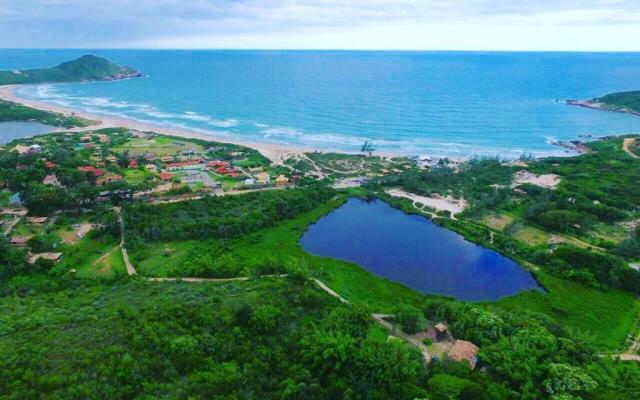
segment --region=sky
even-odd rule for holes
[[[0,48],[146,48],[231,49],[368,49],[411,50],[640,51],[640,0],[108,0],[0,0]]]

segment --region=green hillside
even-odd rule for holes
[[[47,82],[76,82],[89,81],[112,80],[122,79],[136,77],[140,77],[142,73],[132,68],[119,66],[104,58],[91,55],[85,55],[75,60],[66,62],[52,68],[8,71],[0,71],[0,85],[17,84],[42,83]]]
[[[626,92],[622,92],[609,94],[600,98],[594,99],[593,101],[604,104],[608,109],[615,110],[621,110],[626,109],[631,111],[640,112],[640,91],[630,91]]]

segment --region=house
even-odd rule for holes
[[[28,152],[29,154],[33,154],[40,153],[41,149],[42,149],[40,145],[36,144],[33,144],[28,147]]]
[[[97,177],[102,176],[104,175],[104,171],[100,169],[96,169],[95,167],[91,166],[82,166],[77,168],[79,171],[87,173],[93,173],[93,175]]]
[[[449,334],[447,325],[446,325],[442,323],[439,323],[435,325],[434,329],[436,337],[436,341],[440,342],[449,339]]]
[[[0,215],[11,216],[18,217],[22,217],[26,215],[27,215],[28,211],[24,209],[17,209],[3,208],[5,209],[0,209]]]
[[[165,181],[170,180],[174,178],[174,174],[170,172],[165,171],[161,173],[160,174],[160,179]]]
[[[92,173],[97,169],[93,166],[81,166],[77,168],[77,169],[82,172],[90,172]]]
[[[472,369],[474,369],[477,363],[477,356],[479,349],[476,345],[471,342],[463,340],[456,340],[452,348],[449,350],[448,355],[450,358],[456,361],[461,361],[465,360],[468,361]]]
[[[50,161],[46,161],[45,164],[45,168],[49,169],[53,169],[57,167],[58,166],[54,163]]]
[[[279,174],[275,181],[276,185],[280,186],[285,185],[289,182],[289,179],[285,176],[281,174]]]
[[[17,208],[22,207],[22,200],[19,192],[17,193],[16,193],[10,197],[10,203],[12,206]]]
[[[43,225],[47,222],[48,218],[46,217],[31,217],[29,218],[28,219],[29,223],[33,224],[34,225]]]
[[[29,264],[34,264],[40,259],[44,259],[49,260],[57,264],[61,261],[63,257],[63,253],[59,252],[47,252],[43,253],[39,253],[31,255],[28,259]]]
[[[100,143],[108,143],[110,140],[108,136],[106,135],[100,134],[102,135],[98,135],[98,139]]]
[[[91,141],[91,136],[86,135],[81,137],[80,136],[80,141],[84,143],[92,142]]]
[[[257,184],[264,185],[268,185],[270,182],[270,178],[269,174],[265,172],[260,172],[262,173],[255,174],[254,178],[255,177]]]
[[[252,178],[248,178],[243,181],[244,186],[245,185],[250,186],[255,185],[256,181]]]
[[[152,172],[156,172],[157,170],[157,166],[154,164],[147,164],[146,166],[145,164],[145,169]]]
[[[138,166],[138,161],[134,159],[130,161],[128,167],[132,169],[139,167]]]
[[[13,246],[22,247],[26,246],[28,242],[31,238],[33,236],[15,236],[11,238],[10,243]]]
[[[45,185],[54,186],[61,186],[61,185],[57,178],[55,174],[50,174],[46,175],[43,181],[44,186]]]
[[[123,177],[121,175],[115,174],[109,174],[104,177],[104,180],[107,182],[115,181],[119,181],[123,180]]]
[[[174,157],[172,156],[164,156],[160,158],[160,162],[161,161],[165,163],[172,162],[174,161]]]
[[[86,149],[94,149],[96,148],[96,144],[94,143],[86,143],[82,146]]]
[[[207,167],[210,169],[216,169],[222,167],[226,167],[230,164],[226,161],[217,160],[215,161],[211,161],[207,163]]]

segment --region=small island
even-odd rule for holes
[[[577,100],[571,99],[566,101],[566,104],[581,107],[601,110],[610,111],[640,115],[640,91],[629,91],[625,92],[612,93],[599,98],[596,98],[588,100]]]
[[[4,71],[0,71],[0,85],[48,83],[80,82],[97,81],[108,81],[142,77],[143,73],[133,68],[125,66],[119,66],[112,62],[104,58],[92,55],[85,55],[77,59],[63,63],[57,66],[49,68],[39,69]]]

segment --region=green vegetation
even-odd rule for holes
[[[94,124],[97,122],[74,116],[69,116],[53,112],[39,110],[24,106],[16,103],[0,100],[0,122],[15,121],[20,121],[39,122],[43,124],[67,128],[80,127],[86,127]]]
[[[49,68],[13,71],[0,71],[0,85],[19,84],[28,84],[50,82],[74,82],[89,81],[110,80],[137,77],[141,76],[141,73],[129,67],[120,67],[104,58],[91,55],[85,55],[75,60],[63,63],[57,66]]]
[[[591,101],[603,104],[607,107],[607,109],[618,111],[625,110],[640,112],[640,91],[627,91],[629,92],[612,93],[599,98],[594,99]]]
[[[554,323],[571,331],[585,340],[600,348],[613,351],[619,349],[624,345],[626,335],[631,331],[636,318],[640,313],[640,302],[633,296],[620,291],[605,291],[591,288],[581,284],[557,278],[553,276],[539,271],[537,275],[538,282],[548,291],[544,292],[531,291],[500,300],[497,305],[507,310],[514,311],[531,312],[548,317]]]
[[[34,293],[26,298],[11,294],[0,299],[3,322],[0,340],[0,396],[9,399],[24,399],[42,396],[61,398],[114,399],[162,397],[171,398],[201,398],[322,399],[341,398],[400,399],[424,397],[427,393],[419,387],[426,372],[419,353],[403,344],[366,339],[371,322],[363,310],[345,306],[301,280],[261,280],[224,284],[149,283],[141,281],[104,286],[87,283],[69,282],[68,287],[43,293]],[[37,380],[27,371],[38,370]]]
[[[627,263],[640,255],[640,243],[633,232],[621,232],[620,223],[631,220],[637,215],[640,202],[640,191],[636,190],[640,172],[640,164],[622,150],[623,138],[612,138],[607,140],[589,143],[590,153],[574,157],[533,160],[525,158],[517,163],[505,163],[493,158],[474,159],[455,168],[441,167],[426,171],[410,170],[401,174],[380,178],[370,183],[368,188],[383,196],[384,187],[400,186],[407,191],[427,196],[434,194],[449,195],[465,199],[470,205],[456,221],[446,219],[435,221],[461,233],[471,240],[493,248],[526,264],[540,266],[547,272],[598,288],[614,288],[640,294],[640,273],[628,267]],[[561,182],[555,189],[516,181],[514,176],[522,171],[533,176],[557,176]],[[612,242],[613,236],[602,237],[603,226],[614,226],[620,242]]]
[[[260,154],[244,147],[111,128],[93,133],[61,133],[14,141],[7,148],[37,144],[42,147],[35,153],[0,152],[0,181],[6,184],[0,198],[4,205],[19,191],[30,214],[50,217],[43,227],[18,221],[13,233],[36,235],[23,247],[10,246],[6,237],[0,239],[0,399],[66,398],[367,399],[630,400],[640,397],[640,369],[637,364],[612,361],[605,354],[627,352],[629,334],[637,335],[640,311],[638,274],[627,265],[637,257],[640,194],[634,188],[640,174],[638,163],[623,152],[621,138],[590,144],[594,152],[579,157],[505,163],[496,159],[480,159],[461,164],[449,163],[420,167],[409,160],[354,155],[310,154],[273,169]],[[532,271],[546,291],[529,291],[492,303],[473,304],[420,293],[370,273],[355,264],[305,253],[298,241],[309,225],[353,196],[382,197],[407,212],[427,215],[409,200],[389,197],[384,190],[395,186],[423,196],[438,194],[465,198],[470,206],[454,220],[436,212],[434,222],[505,254]],[[329,177],[328,182],[351,176],[374,176],[366,186],[336,191],[325,183],[303,178],[297,188],[259,191],[230,196],[204,196],[205,191],[175,184],[167,194],[153,193],[154,204],[144,197],[161,182],[158,175],[170,163],[203,157],[232,166],[293,175],[303,168]],[[480,348],[477,368],[449,359],[440,347],[427,367],[420,353],[374,323],[371,313],[391,314],[388,320],[407,333],[421,332],[441,321],[455,338],[471,341]],[[553,189],[513,181],[514,174],[525,170],[534,175],[556,174],[561,183]],[[147,277],[256,277],[245,281],[192,283],[147,281]],[[119,245],[121,231],[117,211],[123,218],[125,245],[140,276],[127,276]],[[65,253],[59,265],[44,259],[28,264],[27,252],[53,251]],[[319,289],[311,278],[317,278],[350,302],[346,305]],[[63,187],[42,182],[52,172]],[[431,349],[443,344],[418,336]],[[97,182],[107,176],[120,176],[122,180]],[[258,276],[283,273],[288,277],[268,278]],[[174,180],[187,172],[177,170]]]

